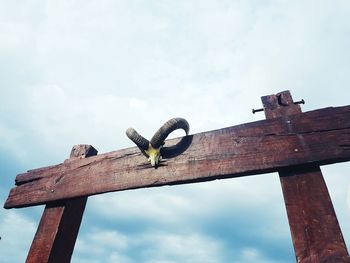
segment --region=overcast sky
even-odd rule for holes
[[[60,163],[67,158],[73,145],[83,143],[92,145],[101,153],[133,146],[125,135],[125,131],[130,125],[149,138],[161,124],[173,117],[180,116],[187,119],[191,127],[190,134],[264,119],[263,113],[253,115],[250,109],[261,107],[260,97],[290,89],[295,100],[306,99],[303,111],[350,104],[349,88],[350,78],[350,2],[346,0],[282,1],[192,0],[64,1],[10,1],[2,0],[0,6],[0,198],[3,205],[17,174],[30,169]],[[72,263],[116,262],[120,263],[227,262],[247,263],[252,262],[272,263],[295,262],[293,249],[278,174],[269,174],[206,183],[111,193],[89,198],[73,257]],[[24,209],[0,210],[0,247],[1,263],[24,262],[44,207],[33,207]],[[346,163],[322,167],[345,238],[350,245],[349,177],[350,165]]]

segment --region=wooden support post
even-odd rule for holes
[[[279,174],[287,211],[296,258],[298,263],[333,263],[350,262],[347,250],[329,194],[322,174],[319,166],[314,164],[309,166],[305,165],[297,168],[290,168],[279,171]],[[300,105],[294,103],[289,90],[275,95],[267,96],[262,97],[266,118],[271,119],[301,113]],[[302,134],[299,138],[299,146],[295,147],[294,151],[309,151],[303,142]],[[287,121],[287,129],[293,133],[293,123]]]
[[[26,260],[26,263],[66,263],[70,261],[75,243],[78,233],[87,200],[87,197],[82,197],[63,201],[58,201],[47,204],[44,211],[39,225]],[[73,158],[83,158],[96,155],[97,151],[90,145],[77,145],[73,147],[70,157]]]

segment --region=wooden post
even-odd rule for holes
[[[285,202],[296,258],[298,263],[318,263],[322,262],[326,263],[335,263],[350,262],[347,250],[329,194],[322,174],[319,166],[314,164],[312,165],[305,165],[295,168],[289,168],[279,171],[279,174]],[[267,119],[276,118],[301,113],[300,105],[294,103],[289,90],[275,95],[266,96],[262,97],[265,113]],[[299,142],[299,146],[295,147],[294,151],[309,151],[303,142],[303,136],[300,134]],[[287,121],[287,129],[293,133],[293,123]]]
[[[87,197],[83,197],[62,201],[58,201],[47,204],[44,211],[39,225],[26,260],[26,263],[66,263],[70,262],[85,207],[87,201]],[[83,158],[96,155],[97,151],[90,145],[77,145],[72,148],[70,158]]]

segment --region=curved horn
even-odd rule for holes
[[[126,135],[141,149],[143,150],[147,150],[149,146],[149,141],[139,134],[138,134],[136,130],[132,128],[128,128],[126,131]]]
[[[153,147],[157,149],[158,148],[163,144],[165,140],[171,132],[177,129],[184,129],[186,133],[186,135],[188,135],[189,129],[189,125],[187,121],[185,119],[181,118],[173,118],[168,121],[155,133],[150,142],[152,146]]]

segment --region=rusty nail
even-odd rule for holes
[[[252,109],[252,113],[255,114],[256,112],[260,112],[265,110],[262,108],[260,109]]]
[[[294,102],[294,104],[305,104],[305,102],[303,98],[301,101]]]

